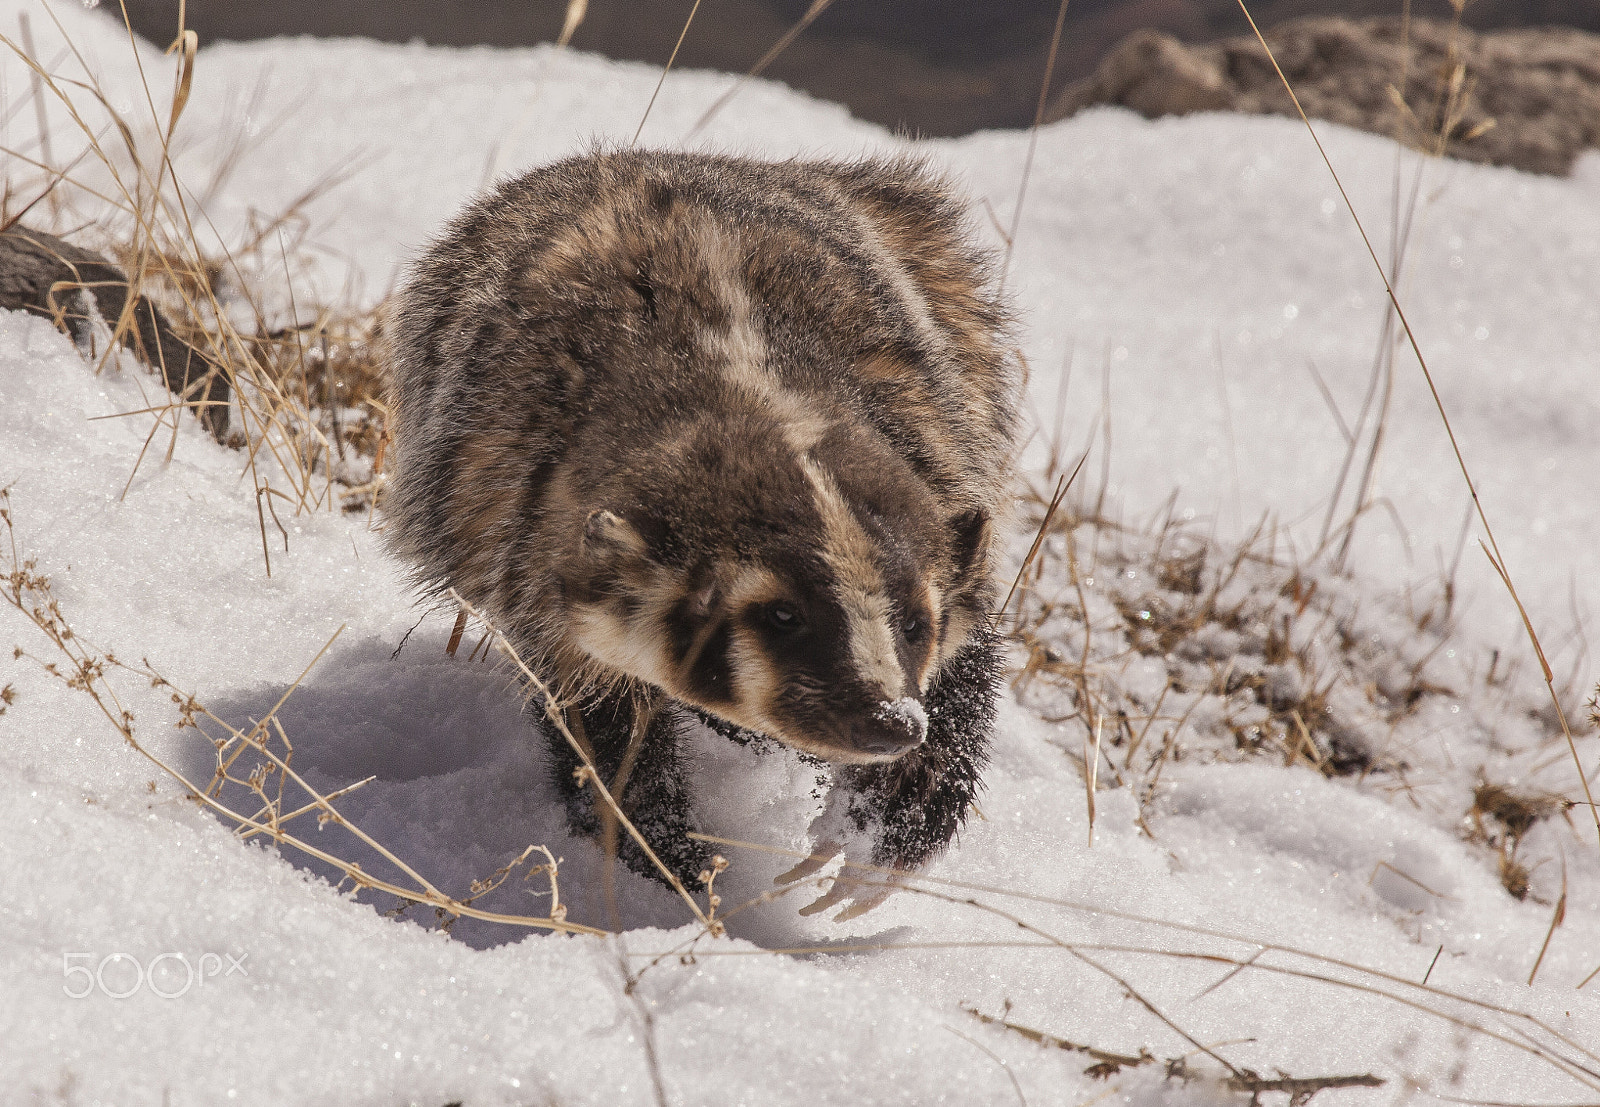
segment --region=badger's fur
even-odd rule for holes
[[[942,850],[960,826],[986,760],[999,664],[986,616],[996,597],[989,547],[1008,489],[1016,383],[1002,340],[1006,321],[982,255],[967,242],[962,209],[945,186],[914,161],[769,164],[729,157],[630,151],[575,157],[509,181],[467,208],[415,266],[390,315],[397,466],[385,495],[388,539],[428,587],[455,587],[579,708],[601,772],[626,775],[623,802],[657,850],[686,878],[703,865],[677,751],[687,707],[730,738],[754,731],[833,763],[842,809],[878,864],[914,868]],[[572,759],[557,744],[557,771],[575,829],[593,830],[593,815],[571,780]]]

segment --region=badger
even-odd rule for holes
[[[686,836],[696,825],[684,764],[686,727],[700,721],[734,742],[775,741],[828,764],[831,787],[812,829],[814,859],[786,875],[796,880],[837,854],[896,872],[914,871],[944,851],[964,821],[987,763],[1002,661],[989,616],[996,597],[994,544],[1007,501],[1017,399],[1006,312],[953,190],[917,160],[769,162],[691,153],[599,149],[509,179],[467,207],[414,264],[388,315],[396,464],[385,492],[387,540],[426,591],[454,590],[485,614],[558,695],[601,776],[665,864],[686,882],[707,865],[710,847]],[[568,742],[552,737],[550,760],[572,831],[594,835],[600,824]],[[840,918],[873,905],[890,882],[840,876],[808,912],[845,904]],[[657,875],[643,852],[624,840],[619,856],[637,872]]]

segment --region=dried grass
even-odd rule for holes
[[[682,140],[684,145],[691,143],[720,111],[738,95],[751,81],[762,74],[835,0],[812,0],[806,11],[768,50],[745,74],[737,78],[702,115]]]
[[[1018,598],[1006,629],[1024,652],[1011,686],[1054,723],[1078,722],[1097,756],[1084,755],[1085,776],[1093,778],[1103,757],[1118,786],[1131,785],[1148,800],[1168,758],[1183,756],[1184,723],[1208,697],[1223,709],[1238,754],[1274,752],[1288,765],[1305,762],[1326,776],[1351,775],[1386,768],[1348,740],[1355,722],[1336,718],[1328,697],[1337,681],[1359,681],[1369,668],[1350,629],[1355,612],[1343,592],[1322,586],[1302,565],[1273,555],[1266,521],[1244,542],[1230,551],[1167,514],[1152,532],[1091,515],[1092,507],[1030,495],[1040,525],[1016,587]],[[1413,710],[1424,696],[1447,691],[1427,683],[1418,665],[1406,686],[1379,700],[1392,719]],[[1127,666],[1139,657],[1165,665],[1167,680],[1154,696],[1127,687]]]
[[[1244,0],[1237,1],[1291,98],[1358,229],[1366,250],[1384,285],[1389,304],[1414,355],[1444,429],[1486,540],[1479,543],[1515,606],[1540,666],[1555,715],[1559,722],[1600,843],[1600,808],[1596,805],[1542,642],[1520,597],[1497,542],[1432,373],[1396,292],[1397,274],[1385,269],[1338,173]],[[1458,97],[1465,74],[1459,61],[1446,76],[1449,97]],[[1439,149],[1442,154],[1450,139],[1455,125],[1447,113],[1440,131]],[[1457,25],[1466,0],[1451,0]]]
[[[118,341],[133,325],[132,308],[141,293],[163,308],[177,333],[229,380],[237,411],[229,444],[241,452],[241,469],[251,495],[287,506],[293,513],[370,509],[381,491],[386,429],[381,365],[377,350],[379,311],[318,306],[301,322],[290,272],[304,260],[305,207],[355,172],[355,161],[336,166],[278,215],[256,221],[233,247],[201,244],[218,240],[191,188],[181,181],[171,155],[189,98],[197,57],[194,33],[182,30],[169,50],[175,65],[173,93],[160,107],[139,61],[143,112],[123,113],[57,21],[56,27],[83,76],[63,76],[36,62],[31,46],[0,37],[0,41],[29,67],[36,107],[55,102],[71,117],[84,150],[63,168],[52,164],[49,143],[41,136],[39,159],[8,149],[14,161],[34,167],[38,180],[8,181],[0,221],[11,226],[48,196],[54,229],[99,245],[127,272],[130,292],[122,319],[108,320]],[[125,414],[151,423],[145,449],[134,462],[129,485],[163,433],[170,458],[181,413],[197,403],[164,395],[147,407]],[[204,192],[213,193],[245,153],[245,140],[234,135]],[[113,342],[100,357],[99,369],[117,354]],[[13,195],[33,197],[18,209],[9,204]],[[287,318],[271,299],[288,296]],[[261,525],[265,561],[268,535],[264,510]]]

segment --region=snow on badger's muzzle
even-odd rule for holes
[[[780,605],[795,622],[781,631],[740,636],[735,646],[734,703],[712,706],[712,710],[757,729],[786,744],[830,761],[863,764],[892,761],[920,745],[926,737],[929,722],[922,704],[918,670],[924,670],[929,644],[908,644],[902,630],[909,620],[891,620],[882,613],[868,625],[851,618],[847,607],[813,598],[802,616],[799,603]]]
[[[745,566],[726,592],[733,615],[727,643],[727,696],[720,702],[697,701],[716,714],[825,760],[863,765],[893,760],[922,744],[929,723],[921,702],[934,669],[940,623],[937,592],[909,559],[890,569],[874,548],[858,543],[853,557],[841,557],[838,543],[767,560],[765,566]]]
[[[920,702],[908,695],[894,701],[883,701],[875,713],[856,727],[856,742],[866,753],[896,756],[918,746],[924,741],[928,725],[927,716]]]

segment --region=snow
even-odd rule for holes
[[[928,719],[922,703],[908,696],[894,701],[883,701],[879,708],[878,717],[888,719],[894,719],[909,727],[919,734],[926,734]]]
[[[234,837],[119,737],[89,701],[21,657],[0,672],[17,697],[0,718],[0,1100],[69,1103],[657,1103],[687,1103],[1240,1103],[1205,1050],[1267,1076],[1381,1075],[1385,1088],[1322,1091],[1317,1104],[1483,1100],[1569,1104],[1595,1098],[1600,984],[1574,989],[1600,962],[1600,851],[1584,808],[1538,823],[1522,841],[1533,895],[1519,902],[1502,888],[1495,856],[1462,823],[1479,776],[1582,799],[1511,602],[1475,550],[1462,557],[1453,634],[1418,628],[1415,617],[1456,548],[1468,497],[1424,383],[1402,350],[1377,493],[1393,507],[1362,520],[1349,579],[1324,576],[1312,610],[1349,626],[1350,648],[1303,621],[1293,641],[1347,676],[1330,707],[1371,755],[1402,754],[1407,769],[1336,778],[1232,749],[1228,728],[1254,701],[1204,691],[1204,675],[1234,659],[1291,698],[1305,675],[1265,661],[1250,626],[1209,628],[1170,659],[1134,652],[1116,604],[1172,596],[1143,578],[1148,539],[1105,548],[1085,603],[1109,698],[1146,712],[1170,673],[1190,674],[1188,748],[1147,794],[1100,765],[1092,828],[1081,768],[1087,736],[1046,682],[1005,700],[982,809],[928,881],[847,924],[796,914],[807,888],[729,917],[730,939],[705,938],[674,894],[619,870],[619,937],[544,936],[465,918],[445,937],[421,907],[390,919],[391,898],[335,891],[327,871]],[[325,790],[377,775],[340,804],[354,822],[458,897],[534,843],[551,847],[571,919],[607,926],[603,861],[593,842],[568,839],[508,670],[444,653],[449,617],[422,613],[365,514],[286,516],[265,575],[255,498],[236,453],[218,448],[190,421],[144,447],[153,379],[130,365],[98,375],[46,321],[8,313],[0,318],[0,468],[24,556],[36,558],[78,635],[157,671],[231,722],[262,718],[339,632],[279,715],[306,779]],[[1310,557],[1345,444],[1306,367],[1314,363],[1347,422],[1358,408],[1379,336],[1384,289],[1302,126],[1285,120],[1204,116],[1154,122],[1104,110],[1043,129],[1008,279],[1019,307],[1034,419],[1024,474],[1039,486],[1059,404],[1064,458],[1097,444],[1080,481],[1106,484],[1109,513],[1140,523],[1165,504],[1224,551],[1272,512],[1276,549]],[[343,292],[374,301],[461,200],[498,174],[632,134],[659,73],[580,54],[290,40],[203,47],[175,158],[181,178],[203,183],[238,127],[255,136],[205,207],[226,242],[354,157],[354,176],[306,204],[304,236],[323,251],[298,277],[303,303]],[[1591,352],[1600,345],[1600,155],[1563,181],[1456,163],[1428,166],[1400,290],[1510,569],[1562,675],[1581,699],[1596,677],[1581,636],[1600,564],[1593,500],[1600,404]],[[1028,138],[1008,131],[913,145],[779,86],[755,81],[690,145],[776,157],[917,149],[970,189],[978,233],[997,243],[982,202],[1008,221]],[[701,733],[693,785],[711,835],[801,852],[824,803],[815,767],[783,751],[740,748]],[[143,745],[171,766],[204,777],[212,757],[161,687],[112,673]],[[1374,240],[1385,254],[1394,152],[1382,139],[1318,125]],[[63,6],[56,14],[129,115],[143,103],[126,38],[103,17]],[[641,140],[676,145],[733,77],[672,73]],[[1160,1065],[1086,1076],[1091,1058],[979,1022],[966,1008],[1115,1054],[1186,1057],[1197,1081],[1166,1080]],[[722,913],[765,891],[796,858],[727,845]],[[535,916],[550,909],[546,883],[514,874],[483,905]],[[1274,619],[1290,602],[1272,571],[1249,569],[1231,587]],[[381,867],[342,827],[295,823],[319,847]],[[5,607],[0,640],[55,661],[35,627]],[[1409,715],[1387,710],[1415,670],[1436,686]],[[41,8],[5,0],[0,26],[27,6],[47,59],[58,43]],[[1526,983],[1564,888],[1566,911],[1531,986]],[[159,103],[169,64],[140,46]],[[1051,631],[1076,649],[1086,631],[1064,618]],[[31,125],[31,107],[8,118],[8,147]],[[9,59],[0,73],[13,96],[27,76]],[[1577,748],[1592,770],[1600,743],[1583,734]]]

